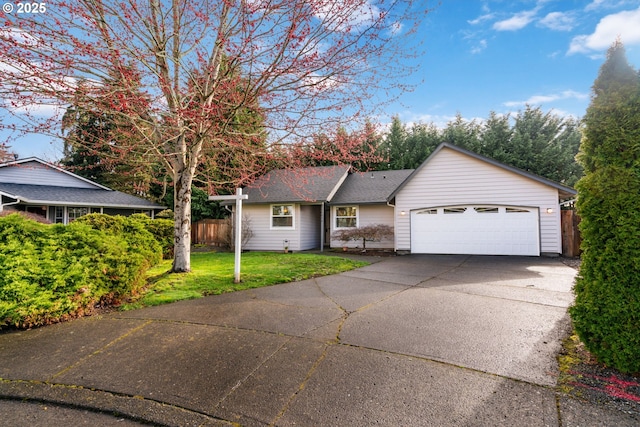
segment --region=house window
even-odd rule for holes
[[[357,207],[353,206],[348,207],[337,207],[335,213],[336,222],[335,224],[336,228],[350,228],[357,227]]]
[[[85,207],[69,207],[68,210],[68,219],[69,223],[80,217],[89,213],[89,208]]]
[[[271,205],[271,224],[272,228],[293,228],[294,224],[294,205]]]

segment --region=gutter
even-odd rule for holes
[[[2,204],[1,202],[0,205],[0,212],[2,212],[3,211],[5,206],[9,206],[18,204],[22,201],[19,199],[16,200],[18,201]]]

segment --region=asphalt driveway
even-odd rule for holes
[[[0,418],[11,425],[89,425],[135,425],[141,421],[162,425],[239,425],[359,426],[377,425],[448,426],[505,425],[551,426],[592,425],[594,409],[556,393],[556,356],[569,324],[567,313],[575,271],[556,259],[528,257],[422,256],[385,257],[366,267],[338,275],[80,320],[44,328],[0,335]],[[598,414],[599,419],[626,426],[615,414]]]

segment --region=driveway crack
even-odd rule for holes
[[[144,328],[148,325],[154,321],[148,320],[136,327],[127,331],[127,332],[114,339],[100,348],[76,361],[76,362],[66,367],[60,371],[52,375],[47,381],[50,381],[64,374],[78,366],[82,364],[94,356],[99,354],[103,352],[108,348],[118,342],[128,337],[132,334]]]

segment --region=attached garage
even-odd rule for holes
[[[475,205],[456,205],[412,210],[411,215],[411,248],[413,253],[438,254],[510,255],[540,256],[540,237],[538,207]]]
[[[401,253],[504,255],[518,255],[535,256],[560,254],[562,250],[562,240],[560,223],[560,201],[575,197],[575,190],[533,174],[501,163],[444,142],[401,184],[387,201],[395,207],[395,250]]]

